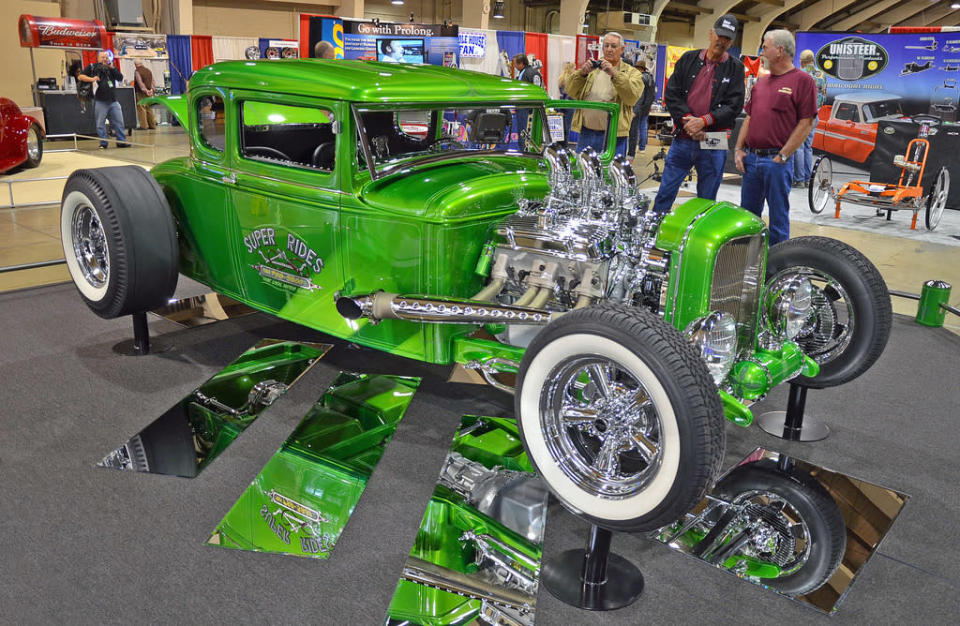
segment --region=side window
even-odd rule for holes
[[[225,130],[224,103],[222,97],[214,95],[215,96],[204,96],[197,100],[197,118],[199,122],[199,134],[202,141],[206,146],[220,152],[225,150]]]
[[[304,106],[288,105],[248,100],[241,103],[241,155],[246,158],[297,167],[326,171],[334,170],[336,137],[333,131],[334,113],[326,109]]]
[[[856,105],[851,103],[841,103],[838,107],[835,118],[842,121],[860,122],[860,118],[858,110]]]

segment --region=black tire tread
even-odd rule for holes
[[[728,500],[743,492],[759,487],[764,487],[786,498],[796,507],[798,502],[789,498],[803,498],[813,514],[818,516],[824,527],[825,539],[829,540],[829,546],[820,566],[820,571],[806,569],[807,565],[790,575],[777,579],[763,581],[768,585],[791,595],[801,595],[817,589],[827,581],[842,561],[846,548],[846,525],[836,502],[816,478],[794,467],[782,471],[771,461],[764,460],[760,462],[745,464],[735,468],[717,484],[716,492],[720,497]],[[809,528],[811,520],[807,520]]]
[[[611,530],[631,532],[641,532],[659,528],[674,521],[695,506],[715,482],[719,474],[725,445],[724,412],[714,383],[699,357],[689,344],[675,329],[648,310],[607,303],[571,311],[554,322],[537,336],[526,351],[518,376],[517,389],[521,388],[526,368],[533,357],[545,345],[572,326],[587,326],[603,333],[603,329],[619,329],[645,344],[667,364],[670,371],[679,374],[664,382],[665,386],[675,384],[692,409],[687,418],[691,420],[691,430],[697,438],[695,444],[702,454],[698,456],[696,465],[685,480],[678,479],[667,498],[662,504],[640,519],[616,523],[586,515],[590,522]],[[516,395],[516,409],[518,416],[520,409],[520,394]],[[685,417],[677,414],[678,422]]]
[[[832,260],[841,259],[842,266],[851,270],[866,286],[868,293],[867,309],[875,316],[875,326],[871,340],[864,353],[843,371],[830,375],[825,375],[824,369],[830,369],[831,363],[826,363],[817,377],[798,377],[794,382],[809,388],[826,388],[850,382],[868,370],[881,355],[887,343],[892,327],[892,306],[887,286],[879,271],[871,261],[859,251],[845,243],[831,238],[816,236],[806,236],[789,239],[772,247],[768,256],[767,279],[787,266],[804,264],[803,256],[812,254]],[[773,259],[781,255],[788,256],[792,253],[799,257],[795,263],[788,263],[789,259],[783,259],[783,267],[773,266]],[[854,294],[847,292],[852,299]]]

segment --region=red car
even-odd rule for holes
[[[814,150],[826,152],[860,163],[867,163],[874,150],[878,129],[878,122],[882,119],[898,119],[904,116],[900,106],[901,96],[894,94],[879,92],[875,93],[857,93],[837,95],[831,105],[821,106],[812,146]]]
[[[37,167],[42,159],[44,134],[39,124],[31,117],[23,114],[19,107],[12,100],[5,98],[0,98],[0,174],[22,165],[29,167]]]

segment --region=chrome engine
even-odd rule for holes
[[[554,311],[564,311],[602,301],[641,305],[662,313],[666,295],[668,255],[654,246],[661,217],[652,211],[650,199],[637,192],[635,174],[628,163],[618,157],[608,168],[613,185],[605,185],[599,158],[590,150],[577,155],[578,169],[583,175],[577,180],[571,170],[571,155],[563,148],[552,146],[544,154],[551,167],[550,191],[541,202],[519,199],[519,210],[500,224],[488,249],[491,268],[489,284],[473,299],[509,305]],[[517,344],[519,338],[511,336],[509,342]]]

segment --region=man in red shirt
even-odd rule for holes
[[[817,89],[814,79],[807,73],[794,67],[795,42],[792,34],[785,30],[773,30],[764,35],[761,57],[770,74],[761,77],[753,87],[750,99],[746,106],[747,116],[738,136],[735,157],[736,167],[743,175],[741,197],[741,206],[761,217],[765,200],[769,208],[770,245],[789,239],[789,198],[793,169],[792,156],[809,134],[817,114]]]

